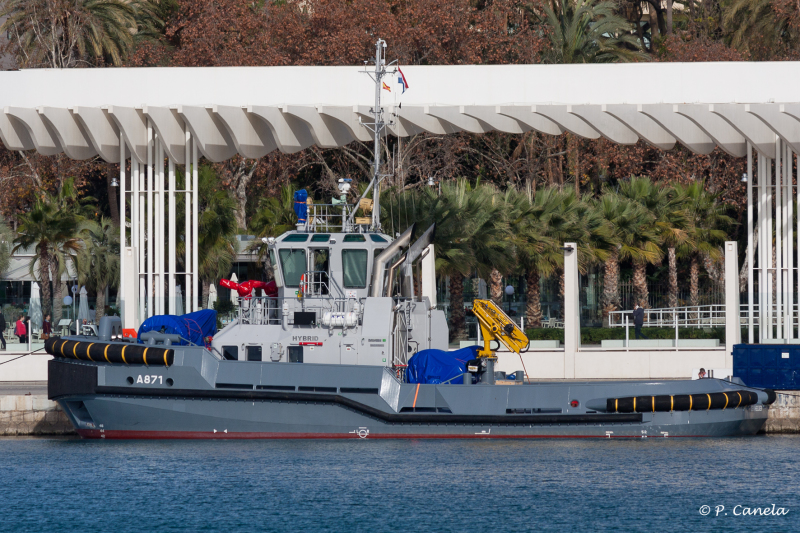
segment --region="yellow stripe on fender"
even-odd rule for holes
[[[615,399],[615,412],[618,412],[618,399]]]
[[[636,412],[636,397],[633,397],[633,412]]]
[[[707,393],[707,396],[709,400],[708,409],[706,410],[710,410],[711,406],[711,399],[710,394]]]
[[[121,355],[122,359],[125,364],[128,364],[125,358],[124,352],[127,347],[128,346],[124,346],[122,350]]]
[[[652,396],[652,412],[655,412],[655,398],[656,397]]]
[[[76,350],[79,343],[77,342],[76,341],[73,347],[73,354],[76,359],[80,359],[79,358],[77,355]]]
[[[164,352],[164,362],[165,366],[169,366],[167,360],[168,350],[165,349]]]
[[[69,341],[64,340],[62,343],[60,350],[63,357],[67,357],[66,356],[64,352],[64,348],[65,344]]]
[[[693,402],[692,396],[693,395],[689,394],[690,401],[689,410],[690,411],[692,410]]]
[[[107,355],[110,345],[106,345],[106,347],[104,351],[104,356],[106,360],[106,361],[110,363],[110,360],[108,359],[108,355]]]
[[[145,348],[144,352],[143,353],[143,360],[145,365],[148,366],[146,358],[147,350],[148,352],[149,348]]]
[[[739,396],[739,401],[736,407],[737,408],[741,405],[742,399],[741,393],[737,391],[737,395]]]
[[[91,343],[87,346],[86,353],[87,357],[90,361],[94,361],[93,360],[90,354],[90,350],[91,346],[95,343]]]
[[[674,409],[674,396],[671,396],[671,406],[670,411],[671,413]]]
[[[725,410],[726,409],[729,402],[729,399],[727,393],[723,393],[725,396],[726,400],[725,407],[724,405],[723,410]]]

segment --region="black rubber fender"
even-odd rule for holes
[[[766,400],[765,405],[770,405],[774,403],[777,399],[777,393],[772,389],[764,389],[764,392],[766,392],[768,397],[767,402]]]
[[[717,392],[704,394],[643,396],[619,398],[609,398],[606,402],[606,411],[610,413],[634,413],[657,412],[715,410],[744,407],[758,403],[758,395],[750,391],[741,390],[730,392]]]
[[[171,366],[174,361],[174,350],[165,348],[125,343],[115,343],[91,342],[68,340],[55,337],[48,339],[45,343],[45,351],[54,357],[86,361],[133,365],[160,366]]]

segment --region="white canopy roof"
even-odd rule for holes
[[[662,63],[591,65],[402,66],[409,88],[403,95],[395,77],[390,79],[391,92],[382,91],[385,118],[394,120],[391,134],[405,136],[422,132],[441,134],[463,131],[482,133],[494,130],[513,133],[535,130],[552,135],[568,131],[585,138],[605,137],[614,142],[631,145],[641,139],[666,150],[680,142],[696,153],[709,153],[717,146],[735,156],[745,156],[747,140],[767,157],[774,157],[776,135],[800,152],[800,100],[795,89],[800,81],[800,62],[722,63]],[[73,159],[86,159],[97,155],[110,162],[118,162],[120,131],[138,161],[146,161],[146,134],[148,118],[163,141],[169,158],[183,165],[186,131],[196,136],[201,154],[213,161],[225,160],[238,153],[254,159],[277,149],[293,153],[309,146],[334,147],[371,138],[359,120],[371,121],[369,112],[374,101],[374,85],[362,67],[221,67],[213,68],[125,68],[0,71],[0,139],[8,149],[19,150],[35,149],[46,156],[63,152]]]

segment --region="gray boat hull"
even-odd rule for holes
[[[50,362],[49,396],[60,404],[81,436],[88,438],[184,439],[269,438],[534,438],[557,437],[594,438],[707,437],[754,435],[762,429],[768,414],[768,394],[760,390],[756,405],[685,411],[613,413],[593,406],[615,397],[727,393],[731,395],[753,389],[716,379],[688,381],[562,382],[523,384],[450,384],[422,385],[401,383],[390,368],[352,365],[296,364],[261,362],[221,361],[202,348],[176,348],[172,366],[128,365],[57,358]]]
[[[755,411],[750,408],[722,411],[642,414],[642,422],[624,422],[601,420],[586,422],[568,420],[522,424],[510,420],[506,423],[388,423],[335,404],[231,399],[209,399],[143,398],[97,396],[82,400],[97,427],[85,427],[63,400],[59,402],[71,416],[79,434],[87,438],[143,439],[241,439],[380,438],[538,438],[552,437],[575,438],[717,437],[754,435],[764,426],[767,410]]]

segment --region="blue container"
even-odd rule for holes
[[[800,390],[800,345],[737,344],[733,349],[733,373],[735,377],[741,378],[745,384],[752,387],[767,388],[778,390]]]

